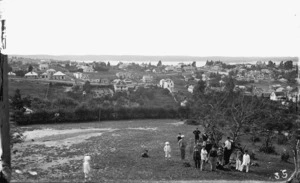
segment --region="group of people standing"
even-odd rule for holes
[[[197,127],[193,132],[195,137],[195,141],[190,145],[193,145],[193,158],[196,168],[203,171],[207,163],[210,165],[210,170],[215,171],[217,167],[223,167],[230,164],[230,157],[233,152],[234,148],[233,146],[233,142],[229,136],[224,143],[224,145],[219,146],[216,143],[214,138],[212,134],[203,133],[202,136],[200,131]],[[234,149],[237,150],[236,161],[236,170],[243,171],[243,168],[246,167],[246,172],[250,171],[249,170],[250,162],[250,157],[246,149],[243,155],[242,150],[243,149],[237,148]],[[177,137],[178,144],[180,149],[181,159],[184,160],[185,158],[187,144],[185,140],[185,136],[179,133]],[[166,149],[167,143],[165,147],[165,153]],[[201,134],[201,139],[200,137]],[[166,156],[167,158],[167,153]]]

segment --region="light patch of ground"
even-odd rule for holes
[[[179,121],[181,122],[170,123],[168,124],[176,125],[174,126],[179,126],[184,124],[184,121]]]
[[[57,147],[57,146],[61,147],[63,146],[70,147],[71,145],[81,143],[90,138],[90,137],[101,136],[103,132],[111,132],[116,130],[118,129],[104,128],[88,128],[86,129],[74,129],[62,130],[46,129],[30,131],[27,131],[24,133],[25,137],[25,143],[29,143],[32,145],[44,145],[50,147],[54,146]],[[30,141],[33,139],[35,141]]]
[[[64,134],[70,134],[74,133],[83,132],[100,131],[98,130],[105,131],[109,131],[113,129],[109,128],[101,128],[103,129],[98,128],[94,128],[78,129],[73,129],[59,130],[47,128],[45,128],[45,129],[29,131],[25,131],[23,134],[25,137],[25,141],[28,141],[32,139],[36,139],[41,138],[47,136],[57,135]]]
[[[90,133],[82,135],[79,135],[77,136],[64,139],[51,141],[39,141],[31,143],[33,144],[42,144],[48,147],[55,147],[60,146],[60,147],[64,146],[69,147],[74,144],[82,143],[83,142],[91,137],[97,136],[101,136],[103,134],[98,132],[99,133]]]
[[[151,130],[156,131],[157,129],[157,127],[153,128],[150,128],[146,127],[148,128],[139,127],[137,128],[127,128],[125,129],[134,130]]]

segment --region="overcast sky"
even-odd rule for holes
[[[176,55],[199,56],[299,56],[300,50],[300,0],[294,0],[197,0],[104,0],[5,0],[5,16],[7,20],[7,53],[12,54],[90,54],[105,55],[109,54],[118,55]]]

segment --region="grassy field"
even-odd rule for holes
[[[250,173],[218,170],[214,172],[208,171],[208,166],[205,171],[201,172],[195,169],[190,152],[191,142],[193,138],[192,132],[196,126],[189,126],[178,120],[128,120],[126,121],[120,121],[67,124],[45,125],[36,125],[23,127],[27,136],[26,141],[22,144],[15,145],[12,149],[12,154],[13,182],[60,182],[64,181],[71,182],[83,182],[83,177],[82,166],[84,154],[89,153],[92,158],[92,168],[93,182],[130,182],[153,181],[198,180],[256,180],[277,181],[274,176],[274,172],[279,172],[283,169],[287,170],[288,176],[292,173],[294,165],[291,163],[286,163],[280,162],[280,157],[275,155],[267,155],[257,152],[259,144],[251,145],[245,140],[245,144],[250,151],[254,150],[257,158],[258,167],[250,167]],[[180,159],[180,155],[176,137],[179,132],[185,135],[188,143],[187,152],[187,161],[193,166],[189,167],[185,167]],[[165,159],[163,148],[166,141],[169,141],[172,149],[170,161]],[[150,158],[142,158],[141,154],[145,149],[149,150]],[[38,175],[34,176],[26,172],[29,170],[36,171]],[[16,169],[25,172],[21,174],[15,172]],[[282,147],[278,146],[277,148],[278,152]]]
[[[25,96],[29,95],[32,97],[37,97],[44,98],[46,94],[48,85],[48,83],[43,83],[35,81],[15,80],[9,80],[9,96],[14,96],[15,92],[16,89],[20,89],[21,93],[21,95],[25,97]]]

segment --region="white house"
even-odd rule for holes
[[[34,111],[26,107],[22,107],[25,109],[24,114],[26,115],[34,113],[32,112]]]
[[[38,74],[34,72],[29,72],[25,74],[25,78],[33,79],[37,79],[38,78]]]
[[[16,76],[16,74],[12,72],[9,72],[8,75],[8,76],[12,77],[10,76]]]
[[[51,79],[53,75],[53,74],[57,71],[53,69],[49,69],[45,72],[48,74],[48,79]]]
[[[42,71],[45,71],[49,69],[49,65],[45,63],[43,63],[39,65],[39,69]]]
[[[52,79],[59,80],[64,80],[66,77],[67,76],[63,73],[59,71],[55,73],[54,73],[52,77],[54,78]]]
[[[167,89],[171,92],[175,91],[174,90],[174,82],[170,79],[162,79],[161,81],[160,79],[159,86],[165,89]]]
[[[174,66],[168,66],[164,69],[167,71],[175,71],[176,70]]]
[[[142,79],[143,82],[145,83],[149,83],[153,81],[153,76],[149,75],[144,75]]]
[[[114,84],[114,88],[115,92],[121,92],[128,91],[128,86],[127,85],[124,81],[120,80],[116,81]]]
[[[73,73],[73,74],[76,79],[81,79],[83,75],[84,74],[80,72],[77,72]]]
[[[83,72],[94,72],[93,66],[81,66],[81,67],[83,70]]]
[[[277,101],[286,99],[286,94],[283,92],[272,92],[270,96],[270,100]]]
[[[44,72],[46,73],[42,73],[40,76],[41,79],[48,79],[49,77],[48,73]]]

